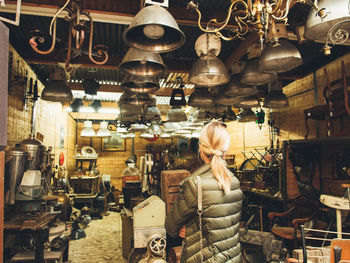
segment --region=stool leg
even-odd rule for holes
[[[342,237],[342,228],[341,215],[341,211],[340,209],[336,209],[336,217],[337,223],[336,221],[337,227],[337,237],[341,239]]]

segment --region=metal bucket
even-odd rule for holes
[[[5,203],[11,205],[15,204],[15,196],[17,188],[22,179],[24,173],[27,169],[28,163],[28,153],[26,152],[18,146],[5,152]]]
[[[33,170],[40,170],[44,160],[44,152],[46,151],[46,147],[39,141],[33,138],[29,138],[24,140],[20,143],[20,147],[29,154],[28,163],[28,169]]]

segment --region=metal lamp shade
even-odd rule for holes
[[[71,90],[66,84],[64,80],[49,80],[47,84],[43,90],[41,94],[41,99],[48,101],[57,102],[69,102],[73,100],[73,96]]]
[[[350,32],[350,23],[340,23],[341,21],[350,20],[349,7],[349,0],[331,0],[333,1],[319,0],[318,3],[318,7],[325,12],[326,16],[323,18],[317,15],[317,10],[313,8],[309,14],[305,24],[305,38],[313,40],[319,40],[326,41],[327,36],[330,29],[337,24],[339,25],[341,29],[345,32]],[[337,25],[335,32],[337,32],[339,27]]]
[[[180,108],[171,108],[168,112],[166,118],[168,122],[178,122],[187,121],[187,117],[185,112]]]
[[[227,83],[230,79],[227,69],[223,62],[216,57],[216,56],[212,54],[208,54],[202,56],[195,62],[190,71],[189,77],[189,81],[194,84],[198,86],[213,87],[222,85]]]
[[[148,120],[161,120],[161,114],[160,110],[156,107],[148,107],[145,111],[145,119]]]
[[[222,105],[226,105],[226,106],[230,105],[234,105],[240,102],[244,97],[240,96],[239,96],[232,98],[224,95],[222,91],[221,93],[220,90],[215,99],[215,101],[216,103]]]
[[[256,95],[252,95],[254,96],[249,96],[242,99],[238,104],[238,106],[244,108],[259,107],[260,105],[260,104]]]
[[[97,132],[96,137],[110,137],[112,136],[111,131],[107,128],[108,126],[108,122],[104,121],[100,123],[100,128]]]
[[[302,60],[301,55],[297,48],[293,44],[286,40],[279,40],[279,45],[275,46],[271,44],[264,48],[261,55],[259,59],[259,71],[266,73],[276,73],[285,72],[294,69],[302,64]]]
[[[92,122],[90,121],[84,121],[84,129],[81,131],[80,136],[83,137],[95,137],[96,135],[96,134],[93,128],[92,127]]]
[[[120,113],[119,118],[121,122],[134,122],[138,120],[138,116],[142,114],[142,110],[140,106],[136,105],[125,105],[121,103],[119,103]]]
[[[255,122],[257,117],[256,118],[256,114],[250,109],[242,109],[237,116],[237,121],[240,122]]]
[[[149,52],[134,48],[130,48],[124,57],[119,67],[122,71],[128,74],[140,76],[157,76],[163,73],[166,69],[166,68],[160,55],[156,53]]]
[[[153,92],[159,89],[160,88],[159,83],[155,77],[142,77],[134,75],[126,75],[123,80],[121,86],[122,90],[137,93],[146,93]]]
[[[256,88],[253,86],[249,86],[242,83],[241,84],[240,78],[241,80],[241,75],[240,74],[232,76],[230,82],[223,86],[220,90],[224,96],[226,96],[232,98],[243,96],[247,96],[256,94],[257,92]]]
[[[65,74],[64,70],[60,69],[56,69],[56,70],[50,73],[49,80],[47,84],[43,90],[41,94],[41,97],[43,100],[57,102],[69,102],[73,100],[73,96],[70,88],[66,85],[65,78]]]
[[[195,88],[195,89],[190,96],[188,100],[188,105],[194,107],[200,108],[201,107],[213,106],[215,103],[214,98],[208,90],[207,88]]]
[[[250,60],[249,60],[242,74],[241,83],[254,86],[255,85],[263,85],[273,81],[277,79],[277,75],[274,73],[264,73],[259,71],[258,58],[254,58]]]
[[[145,51],[161,53],[174,50],[182,46],[185,41],[185,35],[179,28],[175,20],[167,10],[157,5],[152,5],[145,7],[135,16],[130,25],[123,33],[123,37],[126,43],[131,46]]]
[[[289,102],[286,95],[281,91],[283,90],[274,90],[270,92],[269,92],[267,96],[265,97],[264,102],[264,107],[267,108],[280,108],[287,107],[289,106]]]
[[[124,92],[121,97],[120,99],[120,103],[124,105],[149,105],[153,103],[153,101],[149,94],[145,93],[138,93]]]
[[[205,122],[207,118],[206,117],[206,113],[204,109],[201,109],[197,110],[193,113],[191,117],[191,121],[194,123],[201,123]]]
[[[181,126],[179,122],[168,122],[164,123],[164,125],[163,132],[165,133],[169,133],[167,134],[174,132],[179,129],[181,128]]]

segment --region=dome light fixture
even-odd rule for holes
[[[69,102],[73,100],[73,96],[71,90],[67,85],[65,81],[65,71],[63,70],[56,69],[56,70],[50,73],[50,77],[41,94],[41,99],[48,101],[57,102]]]
[[[111,131],[108,128],[108,122],[104,121],[103,120],[100,124],[100,128],[97,132],[96,137],[111,137],[112,135]]]
[[[191,94],[188,100],[188,105],[197,108],[204,108],[208,106],[213,106],[215,103],[214,98],[208,90],[208,88],[200,87],[196,87],[192,93]]]
[[[123,36],[125,42],[130,46],[143,50],[151,52],[162,53],[172,51],[182,46],[185,41],[185,35],[179,28],[175,20],[166,9],[157,4],[153,4],[145,7],[139,11],[133,19],[129,27],[124,31]]]
[[[257,85],[263,85],[271,82],[276,80],[277,78],[277,74],[275,73],[264,73],[259,70],[259,59],[260,58],[256,57],[248,61],[246,66],[243,71],[241,79],[241,83],[248,85],[254,86]]]
[[[95,131],[92,127],[92,121],[84,121],[84,127],[80,134],[80,137],[95,137],[96,135]]]

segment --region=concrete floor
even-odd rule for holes
[[[109,212],[109,216],[104,216],[103,219],[91,221],[85,230],[87,237],[76,240],[71,240],[69,244],[69,262],[74,263],[82,263],[80,262],[89,263],[127,263],[128,261],[122,257],[121,226],[121,221],[120,214],[116,212]]]

